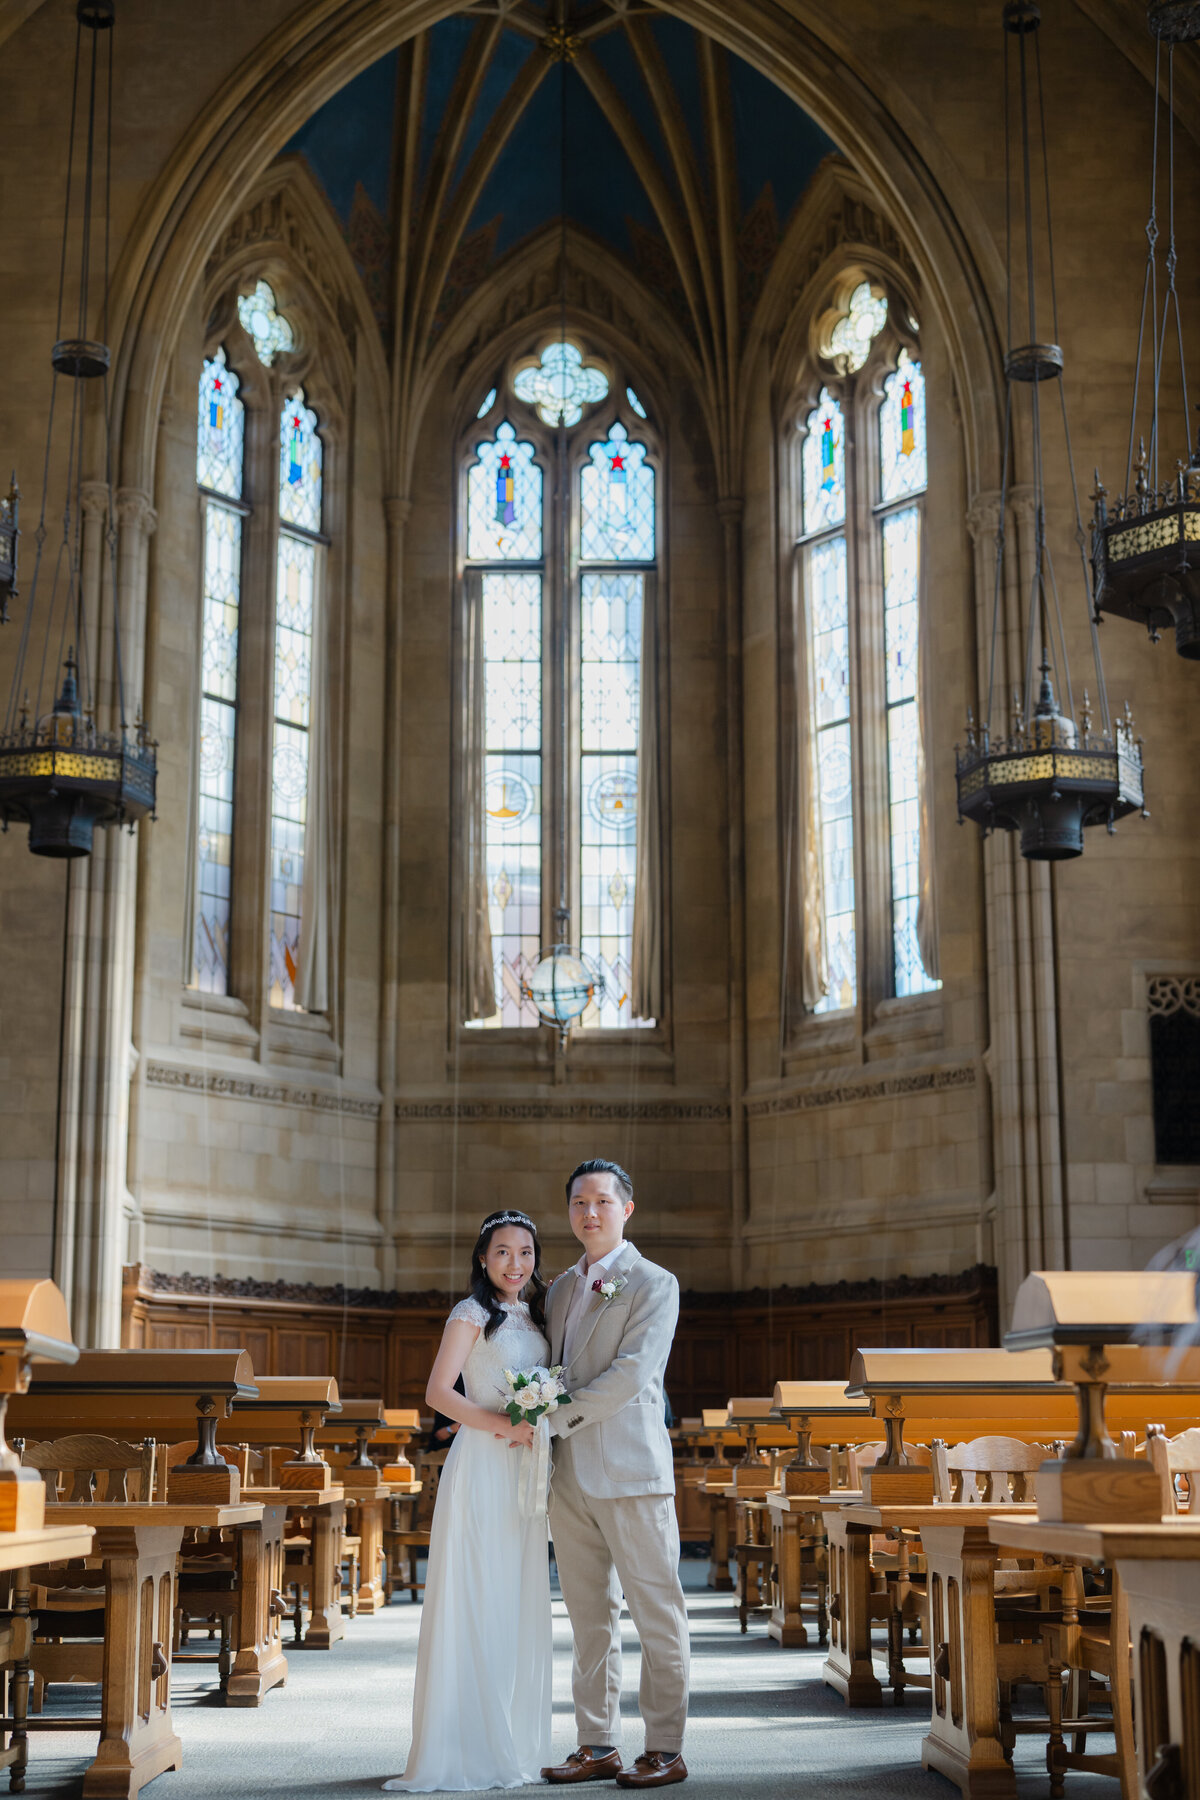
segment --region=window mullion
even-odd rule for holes
[[[847,458],[848,516],[853,519],[854,550],[851,609],[855,642],[854,666],[857,689],[856,851],[859,882],[857,907],[861,1012],[864,1027],[869,1025],[880,1002],[892,992],[892,981],[888,755],[883,628],[883,580],[875,502],[877,497],[876,433],[878,400],[865,381],[856,397],[854,455]]]

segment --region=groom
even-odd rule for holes
[[[553,1364],[562,1364],[570,1400],[548,1418],[555,1444],[549,1515],[560,1581],[574,1634],[573,1691],[579,1747],[564,1763],[541,1771],[551,1784],[614,1779],[621,1788],[651,1788],[684,1781],[688,1773],[681,1753],[688,1701],[689,1644],[686,1610],[678,1572],[679,1545],[672,1449],[664,1421],[663,1380],[679,1312],[679,1287],[674,1275],[646,1260],[624,1238],[625,1224],[634,1210],[632,1182],[620,1165],[597,1158],[580,1164],[566,1183],[570,1223],[584,1253],[549,1289],[546,1312]],[[622,1590],[640,1640],[642,1663],[639,1703],[646,1734],[646,1751],[624,1770],[619,1752],[621,1676],[620,1610]]]

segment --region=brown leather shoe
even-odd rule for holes
[[[542,1779],[550,1783],[564,1784],[615,1779],[621,1777],[622,1765],[619,1752],[615,1749],[603,1756],[596,1756],[588,1746],[581,1746],[578,1750],[570,1754],[564,1764],[546,1767],[541,1770]]]
[[[617,1786],[624,1788],[651,1788],[686,1781],[688,1772],[681,1753],[670,1753],[658,1751],[648,1751],[639,1756],[631,1768],[625,1769],[617,1776]]]

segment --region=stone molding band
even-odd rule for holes
[[[485,1122],[592,1121],[604,1123],[637,1122],[727,1122],[730,1116],[730,1106],[722,1102],[647,1101],[639,1102],[601,1102],[584,1099],[571,1101],[523,1101],[397,1102],[394,1116],[400,1122]]]
[[[849,1081],[834,1085],[824,1084],[745,1103],[746,1116],[753,1119],[878,1099],[952,1090],[973,1088],[976,1084],[976,1071],[973,1063],[957,1067],[927,1070],[857,1082]]]
[[[147,1064],[146,1081],[152,1087],[187,1090],[218,1098],[270,1103],[304,1109],[339,1113],[348,1116],[377,1120],[381,1112],[381,1101],[336,1094],[323,1089],[300,1088],[252,1077],[235,1076],[221,1071],[189,1069],[155,1062]]]

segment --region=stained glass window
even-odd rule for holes
[[[474,560],[535,561],[541,559],[543,535],[543,478],[531,442],[519,440],[512,425],[507,422],[500,424],[494,438],[476,445],[476,462],[468,469],[467,556]]]
[[[920,364],[912,361],[906,351],[902,351],[895,371],[884,384],[884,396],[879,415],[880,445],[880,494],[884,502],[921,491],[926,484],[925,384]]]
[[[274,728],[273,736],[270,867],[270,1005],[287,1009],[296,1008],[295,985],[298,966],[310,748],[309,736],[317,545],[282,531],[278,543],[273,701]]]
[[[639,682],[644,584],[642,573],[584,572],[581,581],[580,948],[603,971],[604,994],[583,1016],[583,1027],[618,1028],[633,1024],[630,1003],[638,777]]]
[[[240,323],[252,341],[260,361],[266,366],[271,366],[277,354],[291,351],[294,347],[294,336],[290,322],[277,310],[274,292],[265,280],[259,279],[252,293],[239,297],[237,305]]]
[[[283,407],[280,424],[280,521],[317,534],[321,527],[322,485],[322,444],[318,432],[316,415],[305,403],[303,391],[298,389]]]
[[[655,481],[653,468],[646,462],[646,445],[629,441],[625,427],[619,421],[613,424],[606,440],[589,445],[590,460],[581,470],[581,558],[586,561],[652,561],[655,554]]]
[[[647,419],[647,412],[638,396],[631,386],[627,386],[625,391],[627,400],[634,413],[643,420]]]
[[[851,715],[852,707],[846,540],[840,535],[815,542],[806,552],[812,698],[812,728],[815,734],[815,765],[829,986],[815,1010],[826,1013],[854,1005],[856,995],[856,953]]]
[[[198,409],[197,482],[203,488],[236,499],[241,498],[244,430],[244,407],[238,395],[239,381],[237,375],[227,367],[224,349],[220,347],[211,359],[205,361],[201,377]]]
[[[485,769],[486,865],[498,1011],[489,1023],[496,1026],[535,1026],[540,1022],[535,1006],[522,998],[521,986],[538,962],[541,940],[542,847],[542,575],[536,572],[488,571],[482,574],[483,633],[486,676]]]
[[[483,420],[492,409],[497,397],[497,389],[493,385],[485,396],[478,410],[476,417]]]
[[[536,408],[539,417],[547,424],[572,426],[581,419],[584,406],[594,404],[605,398],[609,390],[608,380],[602,370],[584,364],[582,353],[574,343],[564,340],[548,345],[537,364],[519,370],[513,380],[513,390],[519,400]]]
[[[887,298],[874,296],[869,283],[863,281],[851,294],[847,313],[836,322],[829,337],[828,348],[831,355],[845,358],[846,372],[855,373],[864,365],[872,343],[887,319]]]
[[[845,466],[845,428],[842,410],[837,400],[823,388],[817,408],[808,416],[802,450],[803,531],[806,535],[844,522],[846,505]]]
[[[199,385],[197,425],[197,482],[207,493],[203,505],[203,562],[200,658],[200,731],[195,858],[195,894],[191,984],[204,992],[228,993],[232,879],[242,524],[241,511],[214,496],[240,499],[243,480],[244,417],[237,376],[228,368],[223,348],[204,363]]]

